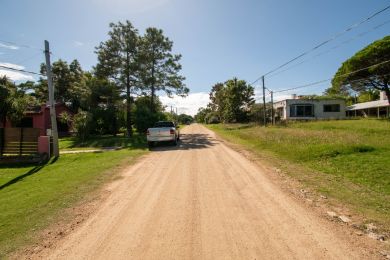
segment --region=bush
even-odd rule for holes
[[[73,128],[76,133],[76,136],[82,140],[83,141],[89,136],[91,132],[92,114],[86,111],[79,110],[77,114],[73,116]]]
[[[150,103],[151,103],[150,97],[140,97],[136,99],[133,114],[134,118],[133,119],[134,125],[137,130],[137,132],[142,133],[146,133],[147,128],[151,127],[158,121],[162,121],[167,119],[167,116],[163,113],[164,108],[158,98],[159,97],[155,97],[154,105],[155,104],[154,108],[155,112],[151,111]]]
[[[96,107],[98,108],[91,109],[92,117],[93,118],[91,128],[93,134],[97,134],[101,135],[108,134],[116,135],[118,131],[118,113],[117,109],[113,106],[109,106],[111,107],[104,108]]]
[[[142,106],[138,106],[135,111],[134,119],[134,123],[135,127],[139,133],[145,133],[148,128],[151,127],[158,121],[166,120],[166,119],[165,115],[161,112],[152,113],[148,107]]]
[[[205,120],[207,124],[215,124],[220,123],[220,122],[219,118],[215,112],[211,112],[209,113],[205,116]]]

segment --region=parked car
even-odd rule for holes
[[[175,122],[169,121],[160,121],[155,124],[153,128],[148,128],[147,131],[147,138],[148,146],[151,147],[156,143],[159,142],[170,142],[176,146],[180,138],[179,126],[174,123]]]

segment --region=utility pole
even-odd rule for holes
[[[59,148],[58,139],[57,124],[55,108],[54,94],[54,90],[52,78],[52,73],[51,69],[50,56],[49,42],[45,39],[45,52],[44,50],[46,61],[47,79],[48,83],[49,101],[50,114],[51,122],[51,135],[53,139],[53,154],[55,157],[59,157]]]
[[[271,97],[271,115],[272,125],[276,124],[275,123],[274,108],[273,95],[273,91],[270,91]]]
[[[176,123],[178,123],[178,108],[176,106]]]
[[[266,110],[265,95],[265,80],[263,75],[262,77],[262,88],[263,92],[262,90],[263,94],[263,123],[265,127],[266,125]]]

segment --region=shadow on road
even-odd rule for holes
[[[165,142],[157,144],[152,148],[151,147],[151,151],[164,151],[183,150],[204,149],[215,145],[218,141],[206,134],[181,134],[180,137],[180,141],[177,146]]]

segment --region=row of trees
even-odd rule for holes
[[[179,74],[181,67],[180,63],[181,55],[172,53],[173,42],[163,35],[163,31],[156,28],[147,28],[145,34],[140,36],[137,29],[128,21],[124,23],[110,24],[109,39],[101,44],[95,49],[98,56],[98,63],[95,69],[96,77],[107,79],[118,87],[118,91],[124,94],[126,101],[126,127],[128,136],[132,135],[131,109],[133,101],[132,95],[136,95],[149,96],[149,112],[153,114],[157,112],[158,105],[156,101],[156,93],[163,91],[169,96],[175,94],[181,96],[186,96],[190,90],[184,86],[183,82],[185,78]]]
[[[190,90],[184,84],[184,77],[180,74],[181,66],[180,61],[181,55],[172,53],[173,42],[163,34],[162,30],[155,28],[147,28],[144,34],[140,35],[138,31],[128,20],[125,23],[111,23],[107,40],[100,43],[96,48],[98,62],[92,71],[84,71],[77,60],[68,63],[62,60],[55,61],[52,65],[53,80],[55,88],[55,100],[65,104],[77,114],[72,118],[68,115],[62,115],[62,120],[68,122],[73,121],[73,125],[80,126],[80,132],[94,132],[102,134],[116,134],[121,127],[125,127],[127,136],[132,136],[134,125],[138,131],[143,132],[157,121],[168,118],[169,114],[164,113],[164,108],[156,94],[165,93],[169,96],[175,95],[186,96]],[[16,85],[5,78],[2,79],[0,91],[1,99],[8,94],[10,103],[1,103],[0,116],[2,120],[9,118],[15,121],[19,120],[28,106],[38,105],[46,102],[48,95],[47,79],[42,77],[36,82],[28,82]],[[46,75],[46,67],[42,63],[41,74]],[[16,112],[20,116],[13,116]],[[25,102],[20,102],[21,98]],[[19,104],[17,109],[15,104]]]

